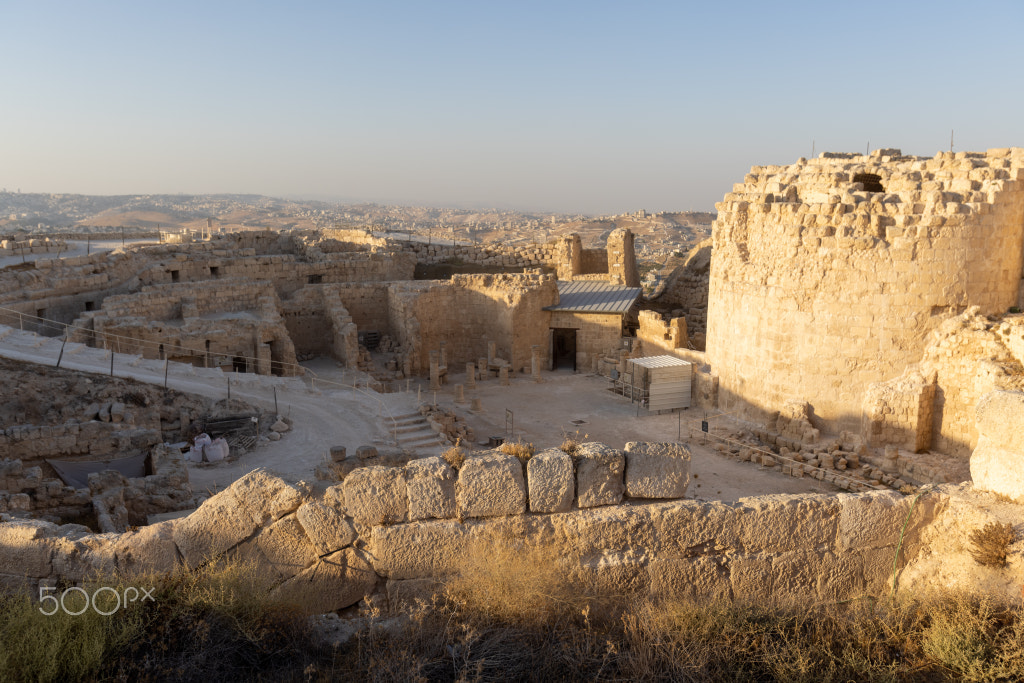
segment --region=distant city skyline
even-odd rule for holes
[[[1024,3],[998,0],[969,7],[946,2],[777,3],[567,2],[185,3],[19,3],[0,10],[7,31],[0,47],[0,187],[31,192],[91,194],[255,194],[339,201],[600,214],[636,211],[708,211],[755,164],[787,164],[815,152],[899,147],[904,153],[930,156],[949,147],[951,129],[956,151],[1024,145],[1018,46],[1024,23]]]

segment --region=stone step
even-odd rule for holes
[[[391,430],[393,435],[430,430],[429,426],[424,420],[422,423],[418,424],[401,425]]]
[[[405,448],[414,449],[423,447],[444,445],[444,442],[439,435],[433,434],[429,436],[425,436],[415,439],[404,441],[400,441],[400,445]]]

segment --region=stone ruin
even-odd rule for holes
[[[257,410],[238,400],[217,402],[132,381],[22,364],[0,358],[0,374],[9,389],[0,400],[0,512],[57,523],[73,521],[104,532],[123,531],[130,526],[146,525],[150,516],[190,509],[196,506],[181,448],[166,444],[183,443],[209,421],[223,415],[260,414]],[[108,471],[97,467],[100,463],[113,465]]]
[[[423,593],[454,569],[467,545],[507,534],[558,547],[611,590],[649,589],[657,593],[840,600],[901,586],[983,588],[1001,599],[1016,600],[1023,577],[1019,543],[1005,568],[980,567],[970,560],[969,532],[987,521],[1016,519],[1012,500],[1024,500],[1019,464],[1024,451],[1010,426],[1021,422],[1024,393],[1024,149],[912,157],[887,149],[868,155],[828,154],[786,166],[755,167],[719,204],[711,245],[699,245],[666,286],[662,306],[639,316],[634,348],[587,350],[621,365],[625,356],[669,353],[692,362],[694,406],[741,418],[747,435],[722,451],[797,476],[818,476],[854,493],[746,498],[733,504],[684,501],[683,446],[629,444],[624,451],[589,443],[573,456],[546,450],[524,463],[499,451],[470,457],[457,468],[438,458],[404,461],[387,453],[339,459],[338,483],[321,495],[258,471],[243,478],[188,517],[98,538],[79,526],[17,520],[0,525],[5,583],[77,580],[93,569],[136,571],[193,566],[226,552],[262,562],[278,594],[297,595],[314,610],[329,611],[386,595],[392,604]],[[283,374],[307,354],[328,354],[352,368],[365,363],[369,331],[386,338],[395,377],[430,374],[432,356],[444,368],[505,358],[501,372],[532,372],[538,352],[548,361],[549,306],[559,299],[555,278],[638,284],[629,231],[613,233],[605,250],[583,249],[575,237],[523,248],[401,243],[353,230],[297,234],[248,233],[174,247],[137,249],[10,270],[0,275],[4,323],[55,334],[36,317],[71,324],[87,343],[107,346],[136,339],[138,353],[240,370]],[[457,261],[530,272],[456,275],[449,281],[415,281],[416,264]],[[97,509],[115,517],[130,509],[128,497],[104,496]],[[976,488],[934,483],[963,480],[968,457]],[[209,284],[209,294],[189,291],[198,282]]]

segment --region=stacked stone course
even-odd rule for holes
[[[760,419],[793,397],[811,403],[818,426],[833,431],[859,429],[866,392],[873,383],[889,381],[920,360],[930,332],[952,315],[974,304],[983,315],[998,315],[1019,304],[1024,234],[1024,149],[996,149],[983,153],[940,153],[933,158],[904,157],[896,150],[880,150],[869,156],[828,154],[786,166],[757,167],[718,204],[719,216],[714,226],[708,322],[708,360],[719,380],[719,406],[726,410],[740,409]]]

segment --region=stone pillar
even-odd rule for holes
[[[440,373],[438,359],[438,352],[433,350],[429,352],[430,356],[430,365],[429,369],[430,385],[430,390],[435,391],[440,390]]]
[[[478,397],[473,397],[472,399],[470,411],[476,413],[482,412],[483,410],[481,399]]]
[[[466,402],[464,391],[464,387],[461,383],[454,386],[455,392],[455,404],[465,404]]]
[[[483,381],[489,378],[488,360],[485,358],[478,359],[479,379]]]
[[[531,347],[532,377],[534,382],[541,382],[541,345],[532,345]]]
[[[440,364],[439,362],[441,368],[447,368],[446,341],[441,341],[440,344]]]
[[[475,367],[474,363],[466,363],[466,387],[471,391],[476,388]]]
[[[494,362],[496,351],[496,342],[492,341],[488,341],[487,349],[487,362],[488,368]]]
[[[501,366],[499,373],[501,384],[503,386],[510,386],[509,370],[508,366]]]
[[[412,376],[412,365],[411,358],[408,354],[403,357],[402,364],[403,372],[404,376],[408,378]]]

